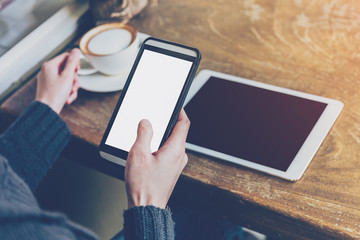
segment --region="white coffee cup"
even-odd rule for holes
[[[80,48],[86,60],[98,71],[106,75],[117,75],[129,72],[138,52],[140,41],[138,32],[136,28],[128,24],[120,23],[110,23],[106,24],[100,25],[88,31],[80,40]]]

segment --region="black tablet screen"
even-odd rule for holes
[[[186,106],[185,110],[191,122],[190,130],[188,135],[187,142],[219,152],[234,156],[245,160],[281,170],[286,171],[324,110],[327,104],[282,93],[217,78],[212,76]]]

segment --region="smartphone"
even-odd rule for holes
[[[150,147],[152,152],[157,151],[165,142],[170,135],[178,119],[178,117],[201,59],[201,54],[197,49],[176,43],[150,37],[142,44],[123,90],[105,132],[100,145],[100,156],[105,159],[119,164],[125,166],[128,154],[137,137],[137,130],[139,122],[143,119],[147,119],[151,122],[153,130],[153,136]]]

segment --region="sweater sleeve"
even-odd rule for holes
[[[126,240],[137,240],[146,239],[150,240],[165,239],[170,240],[175,239],[174,227],[174,223],[171,214],[170,208],[165,209],[161,209],[153,206],[141,206],[139,207],[134,207],[129,209],[124,212],[124,231]]]
[[[28,185],[33,192],[41,180],[57,159],[64,148],[71,138],[70,132],[65,122],[48,106],[40,102],[33,102],[24,112],[0,137],[0,154],[7,158],[12,168]]]

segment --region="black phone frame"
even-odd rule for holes
[[[152,37],[148,37],[142,44],[139,51],[131,70],[121,94],[105,131],[98,150],[122,159],[126,160],[128,156],[128,152],[124,150],[105,144],[106,140],[113,125],[114,121],[121,106],[123,100],[129,87],[134,74],[137,68],[139,62],[145,49],[146,49],[171,56],[177,57],[186,60],[192,61],[192,65],[189,72],[184,85],[181,92],[172,114],[161,142],[159,148],[164,144],[170,135],[178,119],[181,110],[197,70],[200,63],[201,58],[201,54],[199,50],[195,48],[172,42]],[[145,44],[150,40],[156,41],[160,42],[191,50],[196,52],[197,56],[195,57],[181,53],[158,47]]]

